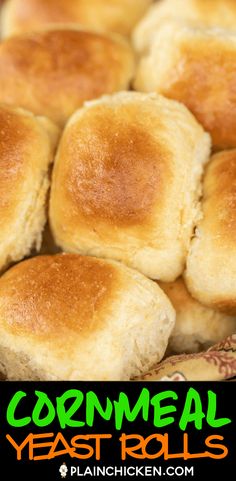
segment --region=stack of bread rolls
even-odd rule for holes
[[[193,353],[209,347],[236,332],[235,252],[236,237],[236,9],[234,1],[216,0],[214,8],[209,0],[189,0],[187,9],[181,9],[182,0],[72,0],[5,0],[1,13],[0,76],[0,270],[0,369],[6,378],[12,380],[128,380],[142,378],[170,353]]]

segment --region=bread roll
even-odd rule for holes
[[[148,49],[154,40],[155,36],[163,22],[171,20],[179,20],[194,26],[217,27],[223,27],[231,29],[236,29],[236,4],[235,0],[162,0],[155,3],[147,12],[136,27],[134,32],[133,39],[134,45],[138,52],[143,52]]]
[[[210,138],[184,106],[154,94],[149,95],[130,92],[121,92],[86,104],[72,116],[66,127],[58,150],[52,183],[50,206],[50,218],[52,231],[57,244],[66,251],[119,260],[152,278],[168,281],[175,280],[183,270],[194,223],[198,214],[198,200],[200,192],[200,180],[204,164],[208,159],[210,148]]]
[[[236,34],[221,30],[208,30],[194,29],[181,25],[168,23],[161,27],[149,54],[141,60],[135,82],[135,88],[144,92],[155,91],[184,103],[196,117],[198,120],[211,135],[213,140],[214,149],[224,149],[236,147],[236,97],[235,93],[236,77]]]
[[[204,350],[217,343],[236,332],[236,317],[230,316],[202,305],[191,296],[187,289],[183,279],[180,278],[173,283],[159,283],[159,285],[169,298],[176,311],[176,321],[174,329],[169,340],[168,350],[168,354],[177,354],[198,352]]]
[[[0,271],[12,262],[18,261],[30,253],[31,247],[40,248],[43,228],[46,220],[46,198],[49,185],[48,174],[49,166],[53,160],[54,153],[58,136],[58,129],[47,118],[35,117],[30,113],[19,109],[14,109],[1,105],[0,110],[0,235]]]
[[[204,188],[202,205],[203,217],[198,223],[194,239],[193,238],[187,262],[186,279],[187,285],[189,290],[194,297],[204,304],[214,309],[218,309],[231,314],[236,314],[236,198],[236,150],[218,153],[212,159],[207,169],[204,181]]]
[[[110,93],[122,89],[126,89],[129,85],[133,72],[134,65],[132,52],[126,41],[117,36],[111,38],[98,34],[81,31],[74,29],[59,28],[42,31],[37,33],[13,37],[0,43],[0,101],[28,109],[38,115],[46,115],[62,127],[69,116],[79,107],[83,104],[84,100],[95,98],[104,93]]]
[[[41,256],[22,262],[8,271],[0,280],[0,362],[9,379],[37,380],[128,380],[134,375],[144,372],[162,358],[175,320],[175,312],[166,296],[157,285],[140,274],[118,263],[94,258],[67,254],[59,254],[55,256]]]
[[[34,30],[52,23],[77,23],[90,29],[109,32],[116,32],[125,35],[129,35],[134,26],[140,19],[152,2],[152,0],[8,0],[3,11],[2,20],[2,24],[4,36],[9,36],[16,33],[20,33]]]

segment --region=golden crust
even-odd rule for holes
[[[2,276],[0,283],[0,318],[4,324],[5,329],[17,336],[27,335],[33,338],[48,339],[63,336],[65,328],[81,335],[85,335],[92,330],[102,329],[104,305],[108,310],[113,297],[113,290],[117,289],[118,277],[115,267],[97,259],[73,255],[58,254],[54,256],[39,256],[23,262],[12,268]]]
[[[178,75],[164,89],[163,93],[172,98],[183,102],[195,115],[199,121],[211,135],[215,146],[219,148],[228,148],[236,146],[236,100],[235,96],[236,72],[235,64],[236,60],[236,45],[224,45],[215,39],[211,42],[203,38],[192,42],[183,44],[179,55],[179,60],[184,66],[179,76]]]
[[[15,207],[18,203],[19,194],[27,167],[32,160],[30,149],[30,145],[35,137],[35,131],[32,127],[32,123],[30,118],[20,114],[13,110],[9,109],[1,105],[0,112],[0,168],[1,172],[0,181],[0,208],[1,232],[4,226],[11,218],[15,213]]]
[[[31,31],[51,23],[76,23],[91,29],[110,32],[116,32],[127,36],[152,2],[152,0],[55,0],[9,0],[3,11],[2,24],[4,37],[19,32]]]
[[[203,218],[198,224],[195,238],[193,239],[187,264],[186,279],[189,290],[197,299],[213,308],[232,314],[236,314],[236,294],[235,285],[236,265],[235,261],[236,257],[236,149],[219,153],[213,156],[211,161],[207,168],[204,181],[204,192],[202,204]]]
[[[18,109],[10,108],[4,105],[0,105],[0,167],[1,171],[0,182],[0,270],[13,261],[20,260],[24,256],[28,254],[32,246],[40,247],[42,230],[45,220],[45,214],[46,194],[49,186],[48,175],[49,165],[52,161],[58,135],[58,129],[47,119],[34,117],[31,113]]]
[[[120,260],[153,278],[164,277],[172,280],[181,273],[192,230],[193,220],[197,214],[200,177],[210,149],[210,140],[188,111],[181,105],[158,96],[122,92],[111,96],[107,96],[93,102],[89,102],[71,118],[66,127],[59,148],[54,168],[50,204],[50,218],[52,230],[56,241],[64,250]],[[183,172],[183,163],[186,168]]]
[[[108,93],[127,88],[133,73],[133,58],[131,50],[127,43],[118,37],[111,38],[98,34],[80,31],[76,29],[70,29],[59,28],[11,38],[1,43],[0,48],[0,101],[25,108],[39,115],[46,115],[58,124],[63,125],[67,119],[85,100],[95,98],[104,93]]]
[[[229,249],[234,248],[236,241],[236,150],[226,152],[222,152],[212,157],[212,160],[207,169],[204,185],[205,196],[204,207],[204,212],[215,244],[221,246],[222,244]]]
[[[216,149],[224,149],[236,147],[236,91],[235,87],[236,81],[236,35],[230,34],[226,31],[214,30],[210,31],[196,30],[179,25],[168,25],[163,26],[155,40],[150,54],[141,61],[135,83],[137,89],[147,91],[156,91],[170,98],[183,102],[212,136],[213,144]],[[161,61],[161,47],[166,48],[165,62]]]
[[[133,103],[128,107],[124,106],[113,108],[102,104],[96,108],[89,109],[72,124],[68,127],[67,132],[60,145],[60,162],[63,166],[60,183],[67,191],[67,199],[76,210],[77,215],[74,219],[75,229],[79,222],[93,223],[100,222],[111,222],[114,227],[127,227],[141,224],[148,229],[150,222],[150,215],[156,203],[161,207],[165,198],[167,186],[171,180],[172,174],[169,167],[171,154],[167,146],[155,139],[151,132],[144,128],[143,124],[138,120],[140,105]],[[155,124],[155,128],[161,131],[164,127],[157,117]]]

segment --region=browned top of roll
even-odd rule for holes
[[[55,256],[41,256],[22,262],[9,270],[0,280],[0,317],[5,329],[17,335],[29,335],[46,338],[63,335],[65,329],[78,332],[82,335],[87,333],[91,330],[95,331],[102,328],[102,324],[112,302],[115,288],[118,282],[118,274],[115,267],[105,261],[94,258],[71,255],[59,254]]]
[[[26,167],[27,160],[31,162],[31,156],[27,155],[27,150],[29,154],[29,150],[30,142],[34,134],[30,120],[5,107],[1,106],[0,111],[0,168],[1,172],[0,179],[0,210],[1,226],[7,219],[10,220],[14,212],[14,207],[17,201],[18,185],[20,185],[24,178],[24,174]]]
[[[130,48],[127,43],[118,37],[108,37],[98,34],[80,31],[76,29],[69,29],[59,28],[11,38],[0,44],[0,101],[25,108],[39,115],[46,115],[56,122],[63,125],[69,116],[86,100],[98,97],[104,93],[110,93],[128,87],[133,71],[133,58]]]
[[[180,61],[182,66],[167,86],[164,92],[173,98],[181,101],[194,113],[197,118],[211,134],[216,147],[224,148],[235,147],[236,143],[236,108],[235,95],[236,73],[235,63],[236,61],[236,36],[234,45],[220,43],[216,38],[211,39],[206,37],[189,42],[183,43],[181,50],[181,57]]]
[[[212,137],[214,149],[221,150],[236,147],[236,37],[235,32],[230,30],[195,28],[176,23],[165,23],[158,29],[153,43],[149,53],[143,57],[138,68],[135,83],[135,89],[148,92],[156,91],[167,97],[180,101],[186,105]]]
[[[203,205],[204,213],[204,225],[207,226],[213,242],[220,246],[223,244],[225,250],[235,246],[236,238],[236,149],[219,153],[212,157],[212,160],[207,169],[204,184],[204,201]]]
[[[2,104],[0,107],[0,208],[0,241],[3,242],[13,219],[16,221],[16,215],[19,204],[22,204],[22,200],[26,191],[26,184],[32,176],[31,172],[38,169],[43,171],[47,171],[48,165],[48,151],[49,139],[55,146],[56,140],[56,129],[46,118],[36,118],[30,113],[21,109],[14,109]],[[27,193],[30,192],[30,186]]]
[[[72,202],[84,218],[108,221],[115,225],[124,226],[130,226],[150,222],[150,213],[157,201],[160,209],[162,204],[167,183],[166,179],[172,175],[168,166],[169,151],[162,141],[158,142],[154,136],[144,126],[138,117],[140,105],[134,103],[127,106],[117,104],[116,111],[108,105],[102,104],[93,109],[88,109],[67,131],[62,141],[60,149],[60,162],[64,164],[64,183],[67,187]],[[161,119],[157,124],[157,118],[155,118],[155,129],[163,130]]]

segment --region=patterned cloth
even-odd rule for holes
[[[207,351],[196,354],[172,356],[166,359],[149,372],[136,380],[154,381],[158,380],[163,381],[219,381],[229,379],[231,379],[236,376],[236,334],[229,337],[222,342],[212,347]]]

